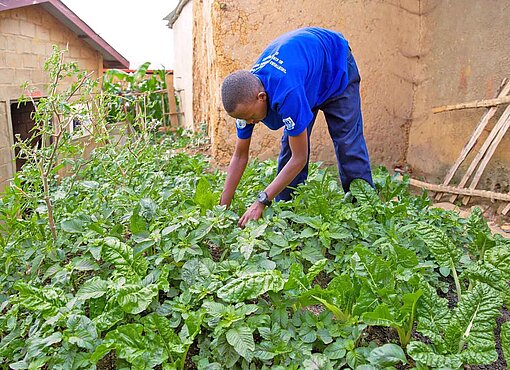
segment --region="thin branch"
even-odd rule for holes
[[[486,107],[490,107],[510,103],[510,96],[505,96],[491,99],[480,100],[469,102],[450,105],[446,105],[432,108],[432,113],[437,113],[454,110],[466,109]]]

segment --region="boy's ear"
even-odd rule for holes
[[[258,93],[257,98],[259,100],[266,101],[267,97],[267,96],[266,92],[263,91]]]

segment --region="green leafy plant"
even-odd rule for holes
[[[408,354],[418,362],[433,367],[442,367],[446,366],[455,369],[459,368],[464,364],[476,364],[491,363],[497,359],[493,330],[495,325],[495,319],[499,314],[499,309],[501,305],[501,301],[497,293],[492,288],[480,282],[470,291],[464,294],[459,304],[453,311],[449,310],[447,300],[439,297],[430,286],[424,285],[424,294],[418,306],[418,325],[417,330],[431,339],[432,345],[421,342],[413,341],[408,346]]]
[[[115,97],[113,93],[87,90],[95,81],[72,80],[86,98],[91,127],[90,140],[97,144],[85,160],[67,142],[63,133],[56,148],[49,145],[35,155],[51,162],[46,191],[33,155],[0,197],[0,367],[19,369],[181,369],[195,366],[199,369],[389,369],[408,365],[411,356],[417,369],[443,366],[455,368],[470,364],[492,364],[497,358],[495,344],[499,339],[508,360],[508,324],[501,325],[501,334],[494,334],[495,318],[509,305],[510,246],[507,240],[492,234],[478,211],[465,221],[452,212],[432,209],[426,194],[411,196],[407,184],[380,167],[374,171],[375,189],[360,179],[350,185],[354,203],[346,199],[335,172],[311,162],[309,181],[296,189],[292,201],[275,203],[265,211],[263,218],[241,229],[236,226],[240,215],[253,201],[253,195],[275,176],[276,161],[250,162],[229,210],[216,204],[225,176],[200,155],[190,155],[182,145],[199,145],[205,138],[184,133],[156,133],[157,109],[144,100],[156,87],[147,85],[147,93]],[[62,103],[61,123],[80,112],[73,99],[65,102],[65,90],[57,89],[52,101]],[[139,74],[118,77],[135,86],[146,78],[142,69]],[[107,121],[131,120],[123,132]],[[50,202],[54,225],[50,226],[46,197]],[[61,176],[58,167],[65,164],[67,176]],[[134,105],[123,111],[128,98]],[[51,65],[61,65],[57,57]],[[69,75],[78,72],[70,66]],[[450,288],[450,275],[456,284]]]

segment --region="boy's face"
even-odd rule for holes
[[[249,124],[254,124],[259,122],[264,119],[267,115],[267,94],[264,92],[259,92],[257,95],[255,100],[245,103],[241,103],[237,105],[235,111],[227,113],[233,118],[240,119],[245,121]]]

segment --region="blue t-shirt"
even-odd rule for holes
[[[269,129],[276,130],[284,126],[284,130],[291,136],[296,136],[304,131],[313,119],[312,109],[318,106],[328,99],[340,95],[344,90],[348,82],[347,61],[349,49],[348,43],[342,34],[327,29],[308,27],[289,32],[278,37],[264,50],[250,71],[260,79],[268,96],[268,114],[262,121]],[[243,140],[251,137],[254,125],[237,121],[237,136]]]

